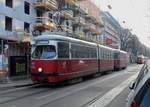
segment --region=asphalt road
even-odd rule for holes
[[[110,72],[105,75],[95,78],[91,78],[76,84],[71,85],[59,86],[42,85],[38,85],[27,88],[25,88],[11,92],[4,93],[0,93],[0,107],[106,107],[125,107],[126,99],[129,92],[128,86],[129,84],[136,76],[141,67],[142,66],[136,65],[132,65],[127,68],[127,69],[115,72]]]

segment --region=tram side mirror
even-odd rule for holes
[[[135,82],[132,82],[129,87],[130,90],[133,90],[135,86]]]

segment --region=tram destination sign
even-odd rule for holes
[[[36,44],[49,44],[49,41],[47,40],[40,40],[36,41]]]

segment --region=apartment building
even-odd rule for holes
[[[32,5],[34,1],[35,0],[0,0],[0,21],[1,19],[0,26],[0,35],[1,41],[2,39],[4,43],[9,45],[9,56],[14,56],[23,55],[27,52],[28,44],[30,40],[30,36],[32,35],[32,30],[34,23],[33,17],[35,13],[34,11],[34,7]]]
[[[72,10],[76,0],[37,0],[34,5],[36,12],[36,22],[34,28],[36,32],[38,32],[37,36],[38,35],[46,32],[50,33],[55,32],[64,32],[69,35],[70,37],[73,32],[73,21],[74,19],[73,14],[73,10]]]
[[[112,15],[108,12],[104,12],[106,11],[102,12],[101,13],[102,19],[104,27],[103,26],[102,32],[101,39],[103,43],[103,45],[104,45],[114,48],[120,49],[120,42],[121,44],[120,38],[119,36],[121,32],[120,32],[122,28],[121,27],[120,25]]]
[[[100,36],[101,32],[100,25],[101,27],[101,20],[99,16],[100,16],[100,10],[94,3],[89,0],[37,0],[35,3],[36,14],[37,16],[35,26],[35,31],[38,32],[37,35],[41,34],[47,32],[45,33],[64,32],[62,33],[66,36],[69,36],[77,38],[89,40],[96,41],[98,40],[98,36]]]
[[[0,41],[0,55],[4,54],[4,49],[6,45],[8,46],[7,57],[8,57],[7,61],[9,66],[8,65],[9,71],[9,75],[12,76],[16,76],[22,74],[22,75],[27,74],[28,71],[27,66],[27,57],[26,57],[30,52],[30,48],[29,46],[30,40],[32,36],[33,26],[35,22],[34,17],[35,17],[35,13],[34,6],[33,7],[34,0],[0,0]]]
[[[86,38],[88,39],[95,40],[93,41],[99,42],[102,31],[101,32],[102,26],[102,20],[100,16],[100,8],[99,8],[94,4],[92,0],[83,0],[85,1],[81,1],[80,4],[80,8],[85,11],[84,18],[86,25],[85,23],[84,29],[84,33]]]

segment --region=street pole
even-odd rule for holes
[[[1,82],[4,83],[8,83],[9,82],[9,78],[8,65],[8,46],[5,46],[5,49],[4,46],[4,42],[5,41],[1,40],[1,60],[0,58],[1,62],[1,70],[0,68],[1,72],[1,76],[0,74],[1,78]]]
[[[3,68],[4,70],[3,63],[3,40],[1,38],[1,60],[0,58],[1,62],[1,71],[0,75],[1,73],[0,78],[0,82],[2,82],[3,84],[4,80],[4,75]]]

